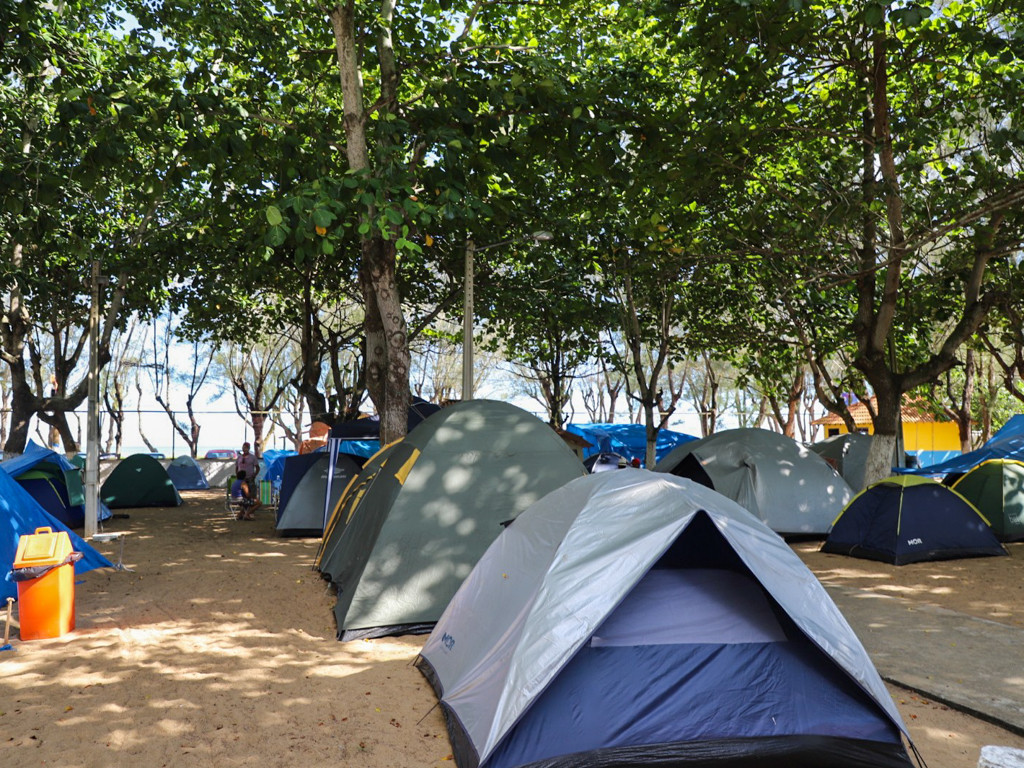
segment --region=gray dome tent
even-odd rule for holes
[[[637,470],[595,474],[565,485],[523,512],[487,550],[440,618],[416,662],[440,696],[458,768],[556,768],[645,766],[828,766],[832,768],[909,767],[900,715],[863,647],[822,586],[784,541],[732,501],[689,480]]]
[[[863,433],[848,433],[833,436],[809,445],[808,448],[819,455],[845,479],[855,493],[864,490],[868,455],[873,437]]]
[[[340,452],[335,454],[331,498],[327,498],[328,478],[332,456],[327,450],[285,458],[282,476],[282,486],[276,523],[276,533],[281,536],[322,536],[324,529],[324,507],[332,509],[350,480],[360,473],[361,467],[356,457]]]
[[[659,462],[653,470],[692,479],[734,500],[780,534],[826,534],[834,520],[853,495],[851,488],[825,460],[789,437],[763,429],[746,428],[727,430],[679,446]]]
[[[322,575],[338,588],[336,615],[340,640],[428,632],[473,565],[507,522],[551,490],[585,474],[582,464],[551,427],[520,408],[501,402],[475,399],[450,406],[431,415],[402,440],[382,450],[364,466],[334,510],[316,563]]]

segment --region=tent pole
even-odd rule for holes
[[[463,351],[462,370],[463,376],[461,398],[464,401],[473,399],[473,370],[474,366],[473,331],[474,296],[474,267],[475,245],[472,239],[467,239],[465,247],[464,297],[463,340]]]

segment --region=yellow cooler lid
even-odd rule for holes
[[[36,529],[35,534],[24,534],[20,536],[15,560],[12,568],[23,568],[37,566],[56,565],[62,563],[72,551],[70,538],[65,531],[54,532],[48,527],[41,527]]]

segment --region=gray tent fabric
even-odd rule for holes
[[[504,402],[473,400],[446,407],[427,418],[401,441],[388,447],[368,462],[334,512],[316,565],[323,575],[339,590],[335,613],[341,640],[428,631],[483,551],[501,533],[502,525],[550,491],[587,473],[581,462],[551,427],[524,410]]]
[[[328,471],[330,462],[330,454],[325,451],[317,453],[312,465],[308,467],[288,497],[286,502],[278,511],[276,531],[280,536],[321,536],[324,529],[324,515],[325,501],[332,509],[350,480],[358,474],[362,467],[348,454],[340,453],[336,455],[332,499],[326,500]],[[299,457],[289,457],[285,462]]]
[[[833,436],[808,445],[809,449],[819,455],[844,478],[854,492],[859,492],[865,488],[866,464],[873,436],[860,433],[847,433]]]
[[[893,701],[859,640],[819,582],[783,540],[734,502],[690,480],[643,470],[593,474],[563,486],[522,513],[487,550],[447,607],[424,646],[417,663],[442,698],[459,766],[486,766],[508,736],[586,644],[601,646],[632,642],[628,622],[618,609],[696,520],[706,516],[763,589],[808,640],[879,708],[876,717],[891,724],[894,739],[907,732]],[[707,638],[711,632],[734,635],[720,643],[771,641],[769,610],[749,610],[746,625],[691,622]],[[887,744],[886,758],[863,765],[910,765],[901,745]],[[577,762],[548,759],[535,765],[591,765],[576,753]],[[663,610],[652,613],[668,632],[674,619]],[[644,765],[643,755],[630,762],[593,762],[602,765]],[[824,754],[818,765],[847,765]],[[703,615],[713,616],[714,605],[693,607]],[[643,645],[651,645],[650,635],[645,627]],[[720,584],[723,595],[733,591],[729,584]],[[687,761],[657,763],[683,766]]]
[[[780,534],[826,534],[832,523],[853,496],[851,487],[825,460],[789,437],[763,429],[746,428],[727,430],[679,446],[659,462],[653,470],[693,479],[734,500]]]

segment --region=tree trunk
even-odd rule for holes
[[[874,438],[871,443],[865,473],[865,486],[891,476],[894,462],[900,442],[899,433],[901,426],[900,414],[902,393],[897,377],[890,375],[878,375],[871,379],[876,398],[876,410],[873,416]]]
[[[396,281],[397,266],[394,239],[385,241],[375,227],[376,205],[369,205],[362,218],[363,224],[370,224],[370,231],[362,236],[362,261],[360,277],[364,300],[367,345],[366,384],[381,420],[381,444],[403,438],[407,431],[410,359],[407,330]],[[356,9],[354,0],[348,0],[329,10],[342,89],[347,158],[350,171],[370,172],[371,168],[367,130],[368,117],[365,109],[358,47],[356,40]],[[381,95],[380,110],[384,115],[394,109],[398,77],[391,37],[391,26],[394,7],[392,0],[382,0],[377,21],[379,31],[378,48]]]
[[[803,370],[798,370],[788,391],[787,395],[785,420],[780,420],[780,426],[784,435],[796,439],[796,426],[798,414],[802,406],[805,383],[805,379]],[[773,398],[772,407],[776,412],[776,417],[780,416],[776,402]]]
[[[956,423],[961,446],[961,452],[966,453],[971,450],[972,434],[972,407],[976,376],[976,371],[974,351],[968,347],[966,354],[964,366],[964,384],[962,393],[958,396],[954,389],[951,377],[947,371],[946,378],[946,393],[949,403],[944,408],[945,413]]]
[[[309,276],[304,288],[303,297],[303,319],[299,344],[301,359],[300,377],[296,388],[305,401],[309,413],[317,415],[326,413],[328,410],[326,397],[319,387],[322,356],[322,346],[318,344],[314,332],[314,326],[316,309],[312,296],[312,276]]]
[[[36,413],[35,402],[35,397],[28,385],[25,375],[25,367],[23,362],[19,361],[10,365],[12,384],[11,413],[11,426],[7,442],[4,447],[5,453],[12,453],[19,454],[24,452],[28,440],[31,418]]]
[[[652,470],[656,463],[656,443],[659,431],[660,419],[655,419],[654,408],[645,404],[645,434],[646,438],[645,467]]]
[[[266,417],[263,412],[250,411],[254,435],[252,440],[253,446],[253,453],[257,458],[262,457],[263,452],[264,428]]]

